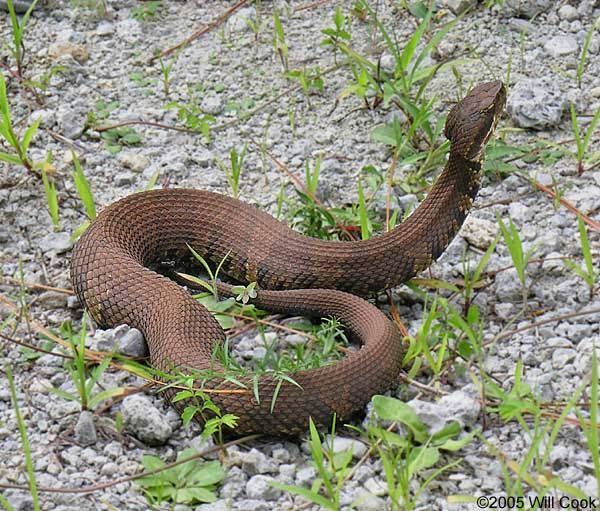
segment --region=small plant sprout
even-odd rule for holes
[[[574,155],[577,161],[577,171],[580,176],[585,170],[585,165],[594,166],[600,162],[600,150],[586,156],[587,151],[591,141],[594,132],[600,121],[600,107],[595,113],[588,127],[583,134],[580,130],[574,105],[571,102],[570,107],[570,113],[572,128],[576,144],[576,151]]]
[[[527,265],[536,247],[532,247],[528,250],[524,252],[523,244],[518,231],[511,218],[509,218],[509,222],[507,226],[498,216],[498,220],[502,236],[508,249],[518,277],[522,287],[523,312],[526,312],[527,304],[528,289],[526,281],[526,271]]]
[[[90,371],[87,366],[85,345],[87,316],[84,315],[79,333],[73,332],[70,322],[66,322],[61,325],[61,335],[68,340],[71,348],[72,360],[68,362],[68,372],[76,392],[67,391],[57,387],[48,387],[50,392],[69,401],[78,402],[82,410],[91,410],[106,400],[122,394],[124,390],[121,386],[95,392],[95,387],[110,364],[111,357],[107,356],[96,366]]]
[[[10,47],[10,51],[16,63],[17,71],[19,77],[23,77],[23,60],[25,55],[24,36],[25,30],[32,12],[39,0],[34,0],[19,21],[14,8],[13,0],[7,0],[6,4],[7,4],[11,25],[12,44]]]
[[[273,13],[274,25],[274,29],[273,44],[275,51],[279,57],[283,69],[286,73],[288,70],[288,47],[286,43],[285,38],[284,30],[279,17],[279,13],[276,8]]]
[[[195,259],[200,262],[209,277],[209,282],[185,273],[179,273],[180,276],[196,284],[205,289],[212,294],[216,300],[218,300],[217,283],[217,279],[222,267],[231,252],[230,250],[220,261],[215,272],[213,272],[208,263],[201,255],[188,245],[188,248]]]
[[[564,263],[581,278],[585,281],[589,288],[590,296],[590,301],[593,297],[594,287],[600,276],[600,270],[594,266],[591,250],[586,228],[581,216],[578,216],[578,228],[580,236],[580,241],[585,265],[581,266],[570,260],[565,260]]]
[[[216,120],[214,116],[204,113],[200,107],[198,98],[194,91],[190,88],[189,93],[189,98],[187,102],[181,102],[173,101],[166,104],[164,109],[173,109],[177,111],[177,117],[184,125],[187,128],[202,134],[205,144],[210,143],[211,137],[211,126]]]
[[[34,172],[40,168],[28,157],[27,153],[31,142],[39,127],[41,120],[39,117],[28,127],[24,131],[22,138],[15,133],[9,106],[4,75],[0,73],[0,137],[13,151],[12,153],[4,152],[0,152],[0,161],[15,165],[22,165],[29,171]]]
[[[324,29],[320,32],[326,36],[321,43],[322,46],[331,46],[334,50],[334,60],[337,65],[337,52],[341,42],[351,40],[351,35],[347,30],[347,22],[345,17],[342,12],[341,7],[337,5],[333,18],[333,27]]]
[[[140,5],[131,9],[131,17],[139,21],[148,21],[154,19],[160,10],[163,6],[163,0],[150,0],[144,2]]]
[[[319,67],[313,68],[306,68],[291,70],[285,75],[292,80],[297,80],[300,84],[301,88],[309,106],[311,108],[310,97],[311,90],[315,90],[321,92],[323,91],[324,83]]]
[[[309,427],[310,434],[309,441],[309,447],[313,465],[317,472],[318,477],[309,488],[272,482],[270,484],[279,489],[301,496],[324,509],[335,511],[341,509],[341,492],[348,476],[350,475],[350,465],[353,455],[352,448],[334,454],[332,447],[323,444],[314,422],[310,418]],[[330,437],[334,437],[334,429]],[[332,428],[335,428],[335,423]]]
[[[124,126],[110,129],[101,132],[101,136],[105,141],[107,151],[111,154],[116,154],[120,152],[124,146],[128,146],[139,145],[142,141],[140,134],[133,128],[129,126]]]
[[[179,55],[179,51],[167,62],[165,62],[162,57],[158,57],[161,72],[161,76],[163,87],[163,91],[166,98],[168,98],[170,94],[170,81],[171,71]]]
[[[226,165],[223,161],[217,158],[216,161],[218,166],[225,174],[232,193],[233,197],[238,198],[239,196],[239,182],[243,167],[243,163],[247,148],[246,144],[239,153],[235,147],[230,150],[230,166]]]

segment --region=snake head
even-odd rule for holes
[[[492,135],[506,103],[506,90],[501,80],[477,85],[460,101],[450,111],[447,118],[445,128],[445,135],[452,143],[452,151],[459,154],[469,161],[481,162],[486,144]]]

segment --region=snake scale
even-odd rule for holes
[[[222,271],[238,282],[257,282],[260,290],[253,304],[277,313],[337,317],[361,343],[361,348],[333,365],[292,374],[297,386],[265,374],[259,381],[259,403],[251,390],[246,392],[230,382],[222,381],[216,386],[223,391],[210,396],[222,411],[239,416],[236,434],[259,432],[274,435],[298,435],[306,431],[309,417],[319,424],[328,424],[334,412],[340,421],[363,408],[373,394],[387,390],[399,376],[403,351],[399,332],[380,310],[357,296],[396,286],[428,267],[446,248],[462,224],[478,190],[484,149],[503,110],[507,92],[500,81],[476,85],[449,113],[444,130],[452,145],[447,164],[426,198],[406,220],[391,231],[368,240],[351,242],[325,241],[303,236],[255,207],[223,195],[192,189],[161,189],[133,194],[105,208],[76,244],[72,257],[72,281],[79,298],[99,325],[109,327],[125,323],[142,330],[147,341],[153,366],[163,371],[216,368],[211,357],[215,343],[222,343],[226,336],[216,320],[179,285],[150,269],[167,250],[187,251],[187,244],[216,265],[226,257]],[[243,381],[252,390],[252,378]],[[272,396],[278,391],[272,410]]]

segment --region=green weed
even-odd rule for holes
[[[72,156],[73,168],[72,175],[76,190],[84,207],[89,220],[94,220],[96,217],[96,207],[92,191],[89,182],[84,173],[80,162],[76,154],[72,152]]]
[[[216,158],[216,162],[218,166],[225,174],[234,199],[239,197],[239,182],[243,167],[243,163],[247,148],[245,144],[240,153],[235,147],[230,150],[230,164],[226,165],[222,160]]]
[[[80,7],[91,10],[95,10],[98,16],[105,16],[108,10],[107,4],[107,0],[70,0],[70,4],[74,7]]]
[[[341,509],[341,492],[347,477],[350,473],[350,464],[354,453],[349,449],[335,454],[331,447],[324,447],[314,423],[310,418],[309,427],[309,448],[313,464],[319,476],[313,481],[311,488],[283,484],[275,482],[270,482],[271,485],[284,491],[299,495],[324,509],[335,511]],[[334,437],[335,421],[330,438]]]
[[[527,304],[528,289],[526,279],[526,271],[528,262],[535,250],[535,247],[531,247],[528,251],[524,251],[522,242],[518,231],[511,218],[509,218],[509,222],[507,226],[498,216],[498,220],[502,236],[508,249],[518,277],[522,287],[523,312],[526,312]]]
[[[286,76],[292,80],[298,81],[309,106],[312,107],[310,100],[310,94],[312,90],[322,92],[324,87],[324,82],[319,67],[317,66],[313,68],[294,69],[286,73]]]
[[[170,94],[170,78],[172,69],[179,56],[179,51],[166,63],[160,56],[158,57],[161,74],[161,80],[162,82],[164,95],[168,98]]]
[[[212,271],[208,262],[201,255],[188,245],[188,248],[195,259],[203,266],[209,277],[210,282],[206,282],[205,280],[186,274],[180,273],[181,276],[197,284],[209,292],[213,294],[214,298],[218,301],[218,295],[216,283],[217,283],[217,279],[224,264],[231,251],[228,252],[220,261],[215,272]]]
[[[67,365],[67,371],[75,388],[76,392],[71,392],[55,387],[47,388],[50,392],[69,401],[78,402],[82,410],[92,410],[104,401],[121,394],[124,390],[120,387],[103,390],[99,392],[94,392],[96,385],[111,362],[111,356],[106,357],[90,371],[87,366],[85,350],[86,328],[86,316],[84,316],[79,334],[74,333],[70,322],[64,322],[61,326],[61,335],[69,341],[70,345],[72,358]]]
[[[23,76],[23,61],[25,53],[24,38],[25,31],[31,14],[39,0],[34,0],[20,20],[16,14],[12,0],[7,0],[7,4],[11,25],[12,44],[9,48],[12,55],[15,60],[18,75]]]
[[[124,146],[131,146],[138,145],[143,141],[140,135],[134,128],[127,126],[109,129],[100,133],[105,142],[107,151],[111,154],[115,154],[121,151]]]
[[[451,423],[435,434],[430,435],[425,425],[411,407],[397,399],[385,396],[377,395],[372,400],[374,410],[378,419],[391,422],[404,428],[405,434],[398,433],[389,428],[385,428],[375,423],[368,425],[367,432],[370,442],[375,448],[382,463],[392,510],[412,511],[417,506],[420,494],[436,479],[444,472],[459,464],[460,459],[438,468],[432,469],[440,461],[441,451],[452,452],[458,451],[472,440],[474,432],[456,440],[462,431],[458,423]],[[427,476],[423,481],[415,484],[416,477],[427,470]]]
[[[581,175],[585,170],[585,164],[593,166],[600,162],[600,151],[596,151],[590,155],[586,155],[593,134],[600,120],[600,107],[595,113],[588,127],[583,134],[580,130],[574,105],[571,102],[570,107],[570,115],[573,132],[576,144],[576,151],[573,155],[576,157],[578,174]]]
[[[326,36],[321,43],[322,46],[331,46],[334,50],[334,60],[337,64],[337,53],[341,42],[350,41],[351,39],[351,35],[348,29],[348,22],[346,18],[343,14],[340,6],[338,5],[333,16],[333,27],[323,29],[321,32]]]
[[[53,224],[55,228],[59,228],[59,212],[58,197],[55,183],[48,175],[45,169],[42,169],[42,178],[48,210],[50,216]]]
[[[578,228],[580,236],[580,241],[584,259],[584,266],[581,266],[570,260],[565,260],[564,263],[580,277],[588,285],[590,292],[590,301],[593,297],[593,289],[600,275],[600,270],[594,266],[591,250],[586,228],[580,215],[578,218]]]
[[[178,385],[186,387],[186,390],[181,390],[177,392],[172,401],[174,403],[185,400],[186,405],[181,415],[183,425],[186,426],[193,420],[196,415],[200,416],[203,424],[202,436],[205,438],[215,435],[218,443],[223,443],[223,427],[235,429],[238,417],[232,414],[222,414],[221,411],[210,398],[209,395],[196,387],[196,379],[192,376],[183,379],[183,382],[178,381]]]
[[[414,338],[409,338],[409,346],[404,359],[406,363],[413,361],[413,364],[408,372],[408,377],[413,378],[422,367],[423,359],[434,375],[439,376],[447,363],[449,358],[455,354],[466,359],[470,358],[473,354],[481,355],[481,350],[483,335],[483,324],[478,307],[472,303],[468,308],[464,316],[445,299],[437,295],[424,314],[422,325]],[[446,287],[454,291],[459,291],[451,285],[439,281],[439,287]]]
[[[26,128],[22,137],[20,137],[15,133],[10,111],[10,107],[8,101],[4,76],[0,73],[0,111],[1,115],[0,122],[0,136],[8,145],[13,151],[12,153],[0,152],[0,161],[15,165],[22,165],[29,171],[33,172],[39,168],[27,155],[30,144],[38,129],[42,118],[36,119],[30,126]]]
[[[162,10],[164,2],[161,0],[150,0],[142,3],[138,6],[132,8],[130,12],[131,17],[141,22],[153,20],[159,13]]]
[[[5,369],[9,386],[10,394],[21,439],[24,454],[27,473],[28,484],[33,503],[33,507],[34,511],[38,511],[41,509],[39,499],[33,461],[31,454],[31,448],[27,434],[26,425],[20,410],[14,381],[11,367],[6,364]]]
[[[595,31],[597,30],[600,25],[600,16],[594,22],[586,34],[579,59],[578,64],[576,71],[577,84],[581,88],[583,75],[587,64],[587,58],[590,44]]]
[[[186,128],[197,132],[203,135],[204,141],[206,144],[210,143],[211,137],[211,126],[216,120],[214,116],[203,113],[198,103],[198,99],[194,93],[190,91],[189,97],[188,101],[184,103],[175,101],[170,102],[165,105],[165,109],[172,109],[176,110],[178,119],[183,123]]]
[[[466,259],[463,259],[463,286],[464,308],[465,315],[470,307],[471,306],[475,290],[480,281],[482,274],[490,259],[495,249],[499,238],[497,236],[486,250],[473,271],[469,271]]]
[[[288,53],[289,49],[286,43],[284,31],[283,26],[280,20],[279,13],[276,8],[273,13],[274,27],[273,46],[280,60],[283,69],[286,73],[288,70]]]
[[[98,100],[95,104],[95,110],[87,113],[86,122],[85,124],[86,128],[95,128],[99,123],[99,122],[107,119],[113,111],[114,111],[120,106],[118,101],[105,102],[104,100]]]
[[[528,448],[524,451],[522,459],[518,461],[510,459],[494,445],[490,444],[484,436],[478,433],[479,437],[501,464],[504,476],[503,490],[507,496],[521,498],[532,489],[540,499],[551,491],[580,498],[586,498],[582,491],[556,477],[548,465],[549,458],[560,431],[573,411],[582,419],[576,407],[587,385],[585,382],[573,393],[557,418],[546,420],[543,404],[534,394],[530,386],[523,381],[523,365],[520,360],[516,366],[512,388],[508,392],[485,375],[485,394],[490,403],[487,410],[496,413],[505,421],[517,421],[529,437]],[[590,446],[592,458],[598,457],[598,449],[593,438]],[[470,502],[469,499],[452,496],[451,502]],[[587,425],[585,421],[581,424],[585,431]],[[593,426],[596,432],[591,435],[597,435],[597,429]],[[596,390],[597,388],[597,371],[596,373]],[[531,470],[536,471],[532,475]]]
[[[137,483],[143,491],[150,505],[158,505],[164,502],[171,502],[175,504],[186,504],[191,505],[208,502],[214,502],[217,498],[215,492],[216,486],[226,475],[224,470],[218,461],[202,462],[198,460],[193,460],[165,469],[157,473],[137,479]],[[146,470],[151,471],[164,468],[165,464],[159,457],[145,454],[142,458],[142,464]],[[197,453],[192,447],[178,453],[177,460],[182,460]]]

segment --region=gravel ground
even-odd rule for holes
[[[21,263],[25,282],[69,289],[70,235],[85,219],[70,178],[71,151],[64,138],[73,140],[100,208],[143,187],[159,171],[159,185],[184,186],[227,192],[227,181],[214,159],[227,160],[231,148],[249,144],[239,196],[274,213],[281,184],[289,185],[286,177],[251,144],[255,138],[292,171],[302,173],[305,159],[322,156],[320,198],[331,206],[357,200],[356,177],[365,164],[388,169],[390,152],[370,138],[371,131],[394,115],[389,107],[366,111],[356,97],[341,95],[351,77],[347,69],[326,74],[323,92],[306,97],[299,91],[284,95],[242,123],[235,123],[235,110],[264,104],[289,88],[273,46],[272,2],[247,6],[181,51],[170,72],[170,95],[165,98],[159,63],[150,59],[155,50],[168,48],[233,5],[222,2],[168,2],[155,18],[139,21],[131,16],[142,3],[108,1],[106,15],[59,1],[45,3],[33,14],[26,36],[28,78],[49,81],[41,105],[12,79],[8,90],[14,119],[23,127],[40,117],[42,126],[31,147],[33,160],[41,160],[51,150],[59,177],[60,227],[54,230],[46,209],[43,186],[17,166],[0,165],[0,266],[3,296],[18,299],[18,291],[8,280],[18,277]],[[538,262],[528,267],[529,313],[521,318],[521,285],[515,270],[500,271],[475,300],[484,317],[485,369],[507,390],[512,387],[516,362],[523,361],[525,379],[544,401],[565,401],[590,372],[593,343],[600,340],[600,312],[543,323],[547,319],[600,307],[600,300],[558,257],[582,258],[576,217],[516,174],[502,179],[489,175],[464,228],[430,272],[433,277],[452,281],[462,277],[465,249],[476,262],[498,232],[497,215],[510,215]],[[586,33],[600,14],[599,1],[506,0],[505,5],[489,8],[479,5],[456,23],[432,57],[438,60],[456,58],[463,90],[449,68],[439,73],[427,89],[441,115],[472,83],[504,77],[510,61],[508,114],[501,126],[511,128],[506,140],[516,146],[542,139],[562,143],[573,138],[568,116],[568,102],[573,102],[584,126],[600,105],[600,35],[590,40],[588,64],[579,87],[575,75]],[[49,354],[25,363],[20,348],[4,340],[0,363],[14,368],[20,406],[27,425],[38,485],[78,487],[110,481],[139,472],[142,454],[155,454],[168,461],[186,447],[202,448],[196,427],[183,428],[176,413],[154,395],[134,394],[101,415],[80,414],[78,404],[48,393],[48,385],[73,390],[60,358]],[[262,440],[228,449],[226,481],[218,488],[218,501],[194,509],[234,510],[309,509],[301,499],[268,486],[268,480],[309,485],[316,477],[304,443]],[[216,129],[208,145],[197,135],[136,125],[143,142],[110,155],[98,131],[84,129],[88,112],[101,110],[96,102],[113,103],[109,121],[145,120],[176,125],[176,111],[164,108],[169,101],[185,101],[195,89],[202,110],[216,117]],[[503,468],[488,446],[476,440],[459,452],[462,463],[433,482],[419,498],[420,509],[460,509],[468,506],[448,504],[446,496],[456,494],[485,495],[505,493]],[[289,68],[333,66],[332,50],[320,46],[321,30],[331,25],[335,2],[278,3],[289,49]],[[439,388],[444,398],[403,385],[395,394],[408,401],[433,430],[451,420],[482,427],[477,387],[466,369],[453,371]],[[546,187],[558,182],[565,198],[590,219],[600,220],[600,171],[577,172],[575,160],[567,157],[552,162],[516,160],[515,164]],[[548,460],[553,473],[589,496],[598,496],[592,461],[580,428],[564,427]],[[42,493],[42,509],[148,509],[148,504],[136,485],[123,483],[92,494]],[[24,460],[6,377],[0,374],[0,483],[26,484]],[[386,509],[389,504],[380,461],[369,458],[342,491],[344,509]],[[73,298],[55,291],[29,289],[25,296],[34,320],[54,329],[67,319],[80,320],[81,308]],[[486,425],[484,437],[510,459],[520,460],[531,442],[521,425],[493,420]],[[141,334],[126,327],[90,334],[89,347],[108,350],[117,342],[127,354],[143,354]],[[423,302],[405,287],[393,292],[397,307],[411,334],[421,326]],[[399,41],[414,33],[415,19],[387,2],[378,2],[379,16],[393,23]],[[367,23],[352,22],[353,46],[376,56],[384,46],[372,37]],[[142,380],[123,372],[106,372],[101,380],[104,388],[142,384]],[[2,490],[15,510],[33,509],[28,491]],[[477,1],[439,1],[438,20],[452,21],[455,10]],[[513,265],[505,245],[497,245],[487,269],[496,270]],[[261,339],[253,332],[240,341],[250,358],[261,353]],[[353,444],[358,457],[366,446],[344,431],[339,448]],[[496,340],[501,331],[528,326],[533,320],[544,324]],[[596,263],[600,248],[598,233],[588,231]],[[13,336],[30,341],[25,323]],[[249,18],[261,27],[257,38],[246,22]],[[410,205],[416,198],[409,194],[399,198],[400,205]],[[1,24],[3,41],[9,39],[9,23]],[[126,430],[117,434],[114,421],[122,419]],[[390,55],[383,52],[381,66],[389,65]],[[590,152],[600,148],[595,134]],[[2,319],[11,311],[0,303]],[[13,63],[3,48],[3,63]],[[397,181],[410,169],[399,168]]]

